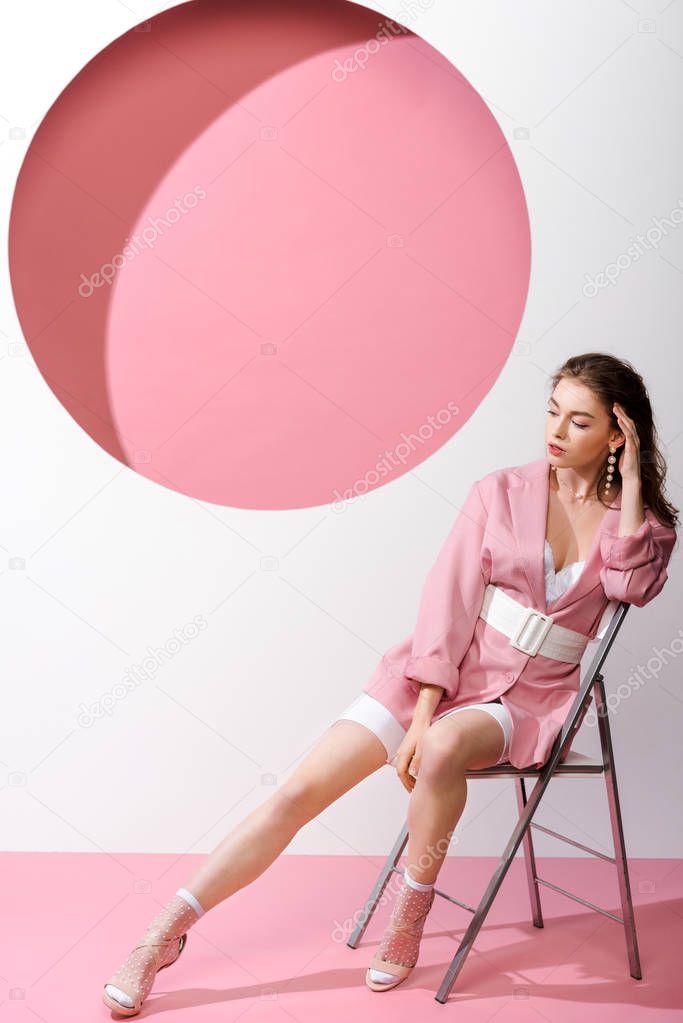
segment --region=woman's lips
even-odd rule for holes
[[[551,444],[547,445],[552,452],[560,453],[564,453],[566,449],[563,449],[556,445]]]

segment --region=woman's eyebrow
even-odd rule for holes
[[[577,414],[589,417],[590,418],[595,418],[591,413],[577,410],[573,410],[569,413],[572,415]],[[550,397],[549,400],[551,403],[557,406],[558,404],[554,398]]]

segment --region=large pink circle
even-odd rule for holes
[[[316,506],[369,491],[421,463],[466,422],[497,378],[515,339],[527,294],[530,264],[529,223],[522,185],[508,145],[482,98],[444,57],[412,33],[370,10],[339,0],[213,2],[198,0],[172,9],[120,37],[88,63],[54,103],[37,131],[19,175],[10,223],[10,270],[17,310],[27,342],[48,385],[77,422],[112,455],[163,486],[218,504],[263,509]]]

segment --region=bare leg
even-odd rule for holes
[[[417,780],[410,797],[408,809],[409,842],[408,847],[408,865],[411,876],[420,883],[434,883],[444,860],[450,839],[465,806],[467,794],[466,771],[482,769],[496,763],[502,754],[505,738],[499,723],[486,712],[478,709],[470,709],[446,716],[432,724],[424,736],[421,759]]]
[[[359,722],[342,719],[333,723],[286,782],[262,805],[243,820],[206,859],[184,887],[206,911],[260,875],[286,847],[300,827],[348,790],[387,761],[387,751],[375,734]],[[181,953],[187,930],[198,918],[196,910],[180,892],[176,892],[120,968],[105,985],[102,1000],[119,1014],[136,1015],[150,990],[158,969],[175,961]]]
[[[261,805],[236,826],[202,863],[184,886],[197,898],[204,909],[208,910],[258,877],[288,845],[299,829],[342,795],[387,762],[387,751],[377,736],[359,722],[341,719],[334,722],[287,780]]]

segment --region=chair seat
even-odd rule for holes
[[[578,752],[570,750],[564,762],[557,765],[554,775],[603,774],[603,762],[594,758]],[[523,776],[527,777],[540,775],[545,768],[536,768],[532,766],[521,769],[516,768],[508,763],[504,763],[481,769],[466,771],[466,778],[491,777],[514,777]]]

